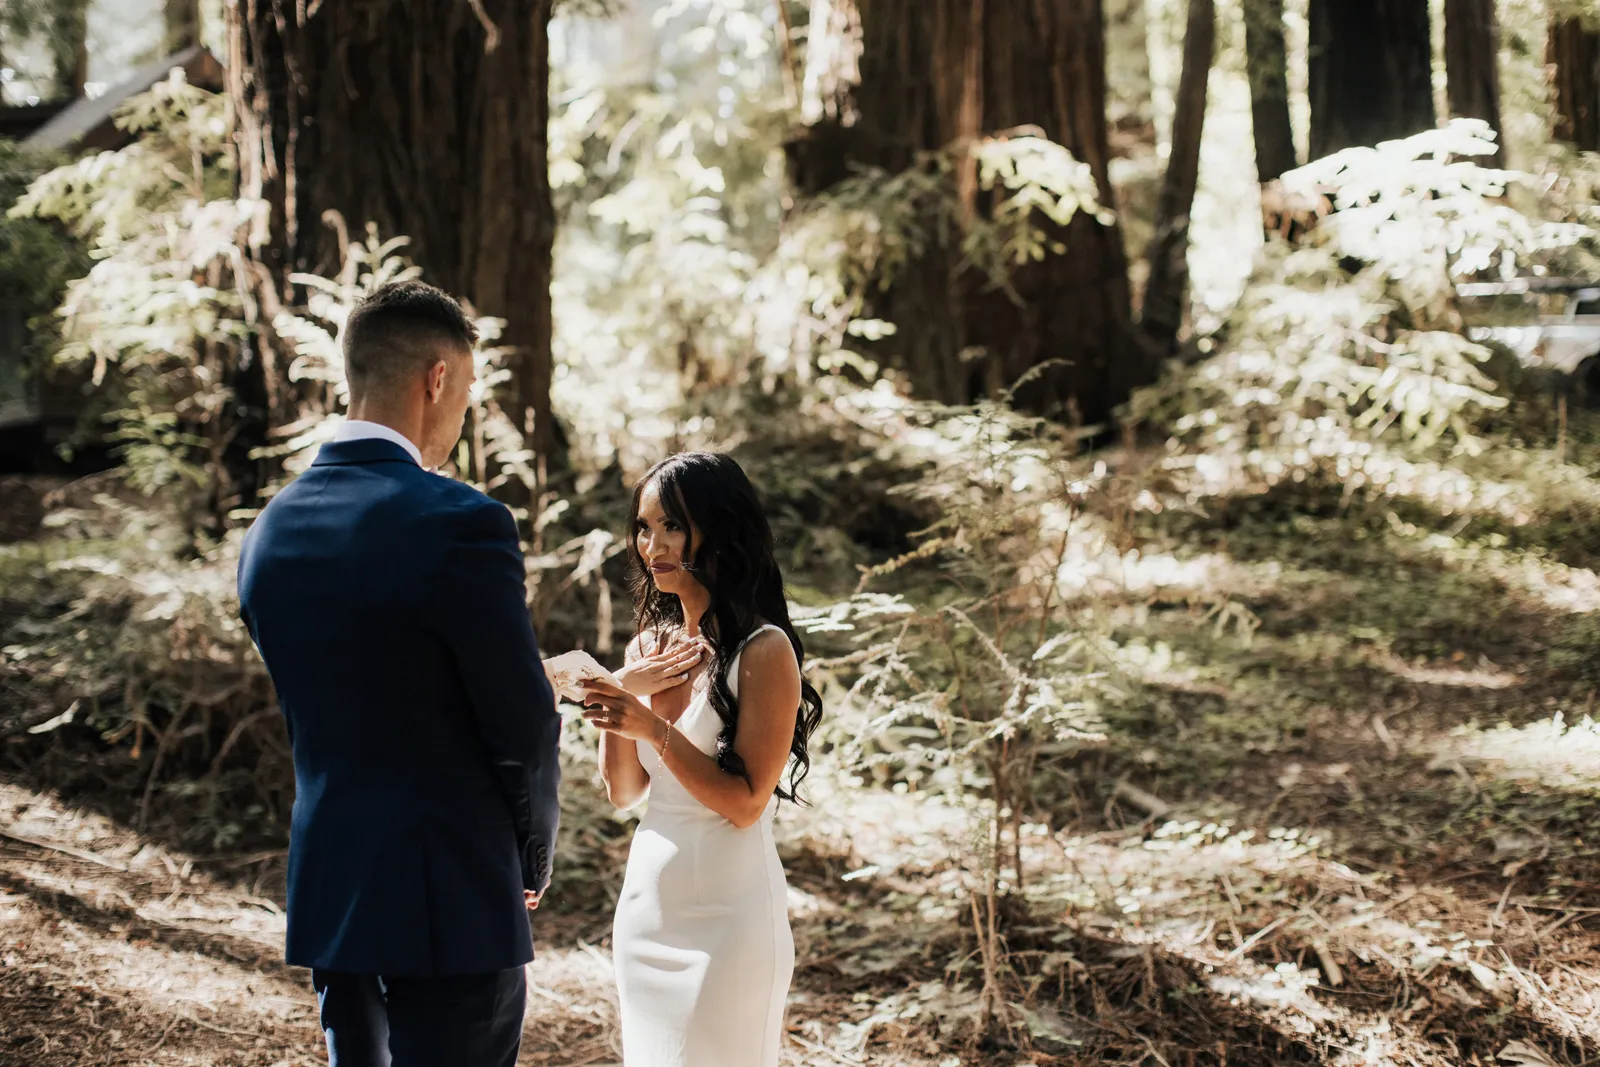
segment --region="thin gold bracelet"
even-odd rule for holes
[[[669,745],[673,730],[673,726],[671,722],[665,722],[666,729],[663,741],[657,750],[658,764],[658,770],[664,768],[664,763],[665,753]]]

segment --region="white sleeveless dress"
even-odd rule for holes
[[[695,799],[666,767],[658,767],[654,751],[641,743],[638,756],[651,780],[648,807],[634,835],[613,928],[613,953],[620,1005],[624,1067],[778,1067],[785,1004],[794,966],[794,948],[787,912],[787,885],[773,837],[772,820],[778,801],[773,797],[757,824],[742,830]],[[704,692],[693,699],[673,728],[703,752],[713,754],[721,723]],[[737,699],[740,647],[728,671],[730,688]]]

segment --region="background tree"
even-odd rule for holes
[[[59,97],[73,100],[83,96],[87,78],[89,58],[87,24],[89,0],[57,0],[50,10],[48,32],[54,72],[54,88]]]
[[[1153,113],[1153,84],[1149,43],[1151,28],[1144,0],[1106,0],[1103,6],[1106,23],[1106,52],[1108,91],[1107,109],[1114,156],[1127,156],[1137,147],[1153,151],[1157,137]]]
[[[1147,254],[1149,274],[1141,311],[1140,330],[1156,355],[1165,356],[1171,353],[1183,323],[1187,304],[1189,231],[1199,173],[1201,143],[1206,115],[1208,82],[1215,53],[1216,15],[1214,0],[1190,0],[1181,78],[1177,95],[1169,162],[1157,208],[1155,235]]]
[[[410,254],[435,284],[470,301],[477,312],[506,320],[502,343],[515,349],[504,404],[519,424],[528,446],[547,461],[559,442],[550,406],[551,357],[550,272],[554,225],[547,166],[549,0],[439,0],[402,4],[392,0],[357,0],[349,3],[288,7],[255,3],[230,5],[231,86],[243,189],[271,205],[266,238],[254,251],[261,265],[267,306],[292,301],[294,271],[337,269],[348,227],[374,223],[384,235],[408,235]]]
[[[1428,0],[1311,0],[1309,8],[1310,37],[1309,84],[1311,107],[1310,155],[1314,160],[1352,146],[1372,146],[1434,128],[1436,119],[1432,90],[1432,51]]]
[[[1502,140],[1500,76],[1498,68],[1499,46],[1498,19],[1494,0],[1446,0],[1444,11],[1444,35],[1449,109],[1451,117],[1474,118],[1487,121],[1497,134],[1497,144]],[[1496,159],[1504,159],[1504,147],[1502,143]]]
[[[807,72],[809,130],[791,149],[792,175],[802,193],[818,194],[863,166],[897,174],[917,164],[922,154],[954,150],[962,203],[981,215],[970,149],[980,137],[1023,128],[1038,130],[1090,167],[1101,204],[1111,206],[1106,121],[1105,28],[1100,0],[1064,0],[1051,4],[987,4],[980,0],[878,0],[814,4]],[[922,396],[958,404],[1001,391],[1043,362],[1063,359],[1017,394],[1018,403],[1033,410],[1097,424],[1154,370],[1132,347],[1126,261],[1118,226],[1081,211],[1050,236],[1057,249],[1015,271],[1007,291],[963,264],[953,235],[934,232],[902,268],[876,311],[898,327],[885,347]]]
[[[1551,23],[1547,61],[1553,70],[1555,95],[1554,137],[1585,151],[1600,151],[1600,30],[1578,17],[1557,12]]]
[[[1283,0],[1243,0],[1248,73],[1251,91],[1251,111],[1258,176],[1262,184],[1272,181],[1298,165],[1290,113]]]
[[[201,42],[201,0],[164,0],[165,27],[164,52],[168,55],[173,55]]]

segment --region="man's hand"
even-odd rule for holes
[[[528,911],[532,911],[536,910],[540,904],[541,893],[536,891],[528,890],[524,890],[525,905]]]

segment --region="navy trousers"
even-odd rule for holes
[[[385,977],[312,970],[331,1067],[515,1067],[520,1045],[526,994],[524,971],[521,967],[484,974],[427,978]]]

